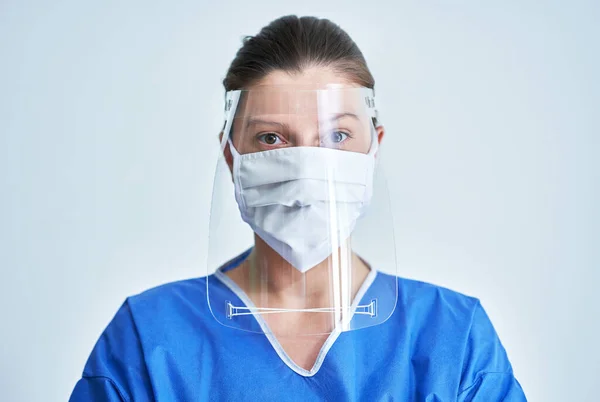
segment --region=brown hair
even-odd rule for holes
[[[243,45],[238,51],[228,70],[223,83],[226,91],[246,88],[275,70],[281,70],[291,72],[300,72],[304,69],[311,66],[327,66],[344,75],[359,85],[374,89],[374,79],[368,68],[363,55],[356,44],[345,31],[328,19],[321,19],[314,17],[301,17],[290,15],[275,20],[265,27],[255,36],[248,36],[243,41]]]

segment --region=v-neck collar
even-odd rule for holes
[[[275,336],[270,331],[268,325],[260,314],[255,314],[252,311],[252,315],[257,322],[273,348],[283,362],[292,370],[298,374],[305,377],[313,377],[319,370],[327,354],[342,331],[337,326],[329,335],[320,350],[313,366],[309,371],[301,367],[292,360]],[[252,310],[257,308],[248,296],[237,284],[222,271],[222,268],[217,269],[214,275],[218,279],[236,295],[246,306]],[[350,310],[351,312],[348,321],[351,321],[358,305],[377,276],[377,272],[374,268],[370,266],[370,270],[367,276],[361,285],[352,303]],[[229,265],[228,269],[234,268]]]

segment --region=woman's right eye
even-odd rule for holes
[[[260,142],[265,144],[268,145],[277,145],[282,144],[285,142],[275,133],[264,133],[266,134],[262,134],[257,137]]]

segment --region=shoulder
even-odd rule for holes
[[[460,388],[464,389],[480,380],[485,374],[502,374],[508,376],[503,378],[512,378],[512,368],[506,352],[490,319],[479,299],[445,287],[421,281],[397,277],[398,299],[395,314],[400,322],[407,327],[418,354],[430,356],[435,352],[444,357],[444,361],[453,355],[461,370]]]
[[[142,292],[128,297],[125,301],[135,313],[145,309],[151,309],[157,312],[170,308],[177,307],[182,303],[186,303],[190,302],[194,303],[206,300],[206,289],[207,277],[199,277],[166,283],[146,290]]]
[[[396,307],[392,317],[395,325],[408,331],[411,337],[420,347],[429,348],[450,348],[462,354],[477,353],[486,349],[497,354],[502,354],[503,350],[493,326],[478,298],[441,286],[426,282],[383,274],[383,281],[389,284],[397,283],[397,298]]]
[[[428,282],[402,277],[394,277],[396,278],[401,296],[405,297],[407,300],[411,300],[437,298],[441,297],[450,301],[463,303],[469,305],[477,304],[478,299],[474,297],[449,288]]]
[[[167,283],[144,291],[138,294],[127,297],[119,308],[101,336],[101,340],[105,338],[119,338],[120,342],[111,342],[111,347],[128,343],[137,343],[140,333],[140,325],[146,319],[151,318],[156,319],[169,314],[174,310],[180,311],[184,305],[193,305],[201,309],[206,303],[206,278],[202,277]]]
[[[409,318],[409,322],[413,322],[429,331],[444,331],[447,336],[455,336],[468,347],[474,343],[483,345],[486,341],[495,345],[500,345],[499,339],[490,319],[481,303],[480,299],[443,286],[407,278],[397,277],[398,291],[397,312]]]
[[[398,277],[398,305],[406,314],[425,316],[428,327],[440,322],[451,325],[455,328],[461,328],[466,338],[467,347],[490,345],[503,351],[497,334],[490,319],[479,298],[474,297],[445,287],[426,282]]]
[[[404,315],[417,318],[427,316],[429,326],[433,325],[438,320],[450,321],[467,326],[469,326],[476,311],[480,307],[480,302],[478,298],[442,286],[427,282],[384,274],[381,274],[387,282],[397,284],[397,306],[396,311],[400,312]]]
[[[123,303],[99,338],[85,366],[84,377],[107,377],[131,391],[139,381],[147,381],[148,376],[144,354],[158,343],[168,343],[177,340],[181,334],[194,329],[186,328],[193,324],[199,325],[207,307],[206,296],[206,277],[173,282],[158,286],[127,298]]]
[[[143,344],[147,346],[160,342],[173,341],[187,333],[204,333],[207,326],[211,324],[212,315],[207,300],[207,287],[208,277],[200,277],[167,283],[147,290],[127,298],[126,303],[139,336]]]

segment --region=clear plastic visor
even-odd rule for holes
[[[211,211],[207,290],[209,304],[214,317],[221,324],[242,330],[288,336],[323,334],[372,326],[384,322],[394,310],[397,297],[396,281],[386,281],[384,274],[396,275],[395,246],[387,189],[378,159],[378,137],[375,103],[372,90],[367,88],[335,88],[316,90],[285,90],[278,87],[228,92],[226,99],[225,123],[221,141],[222,152],[216,171]]]

